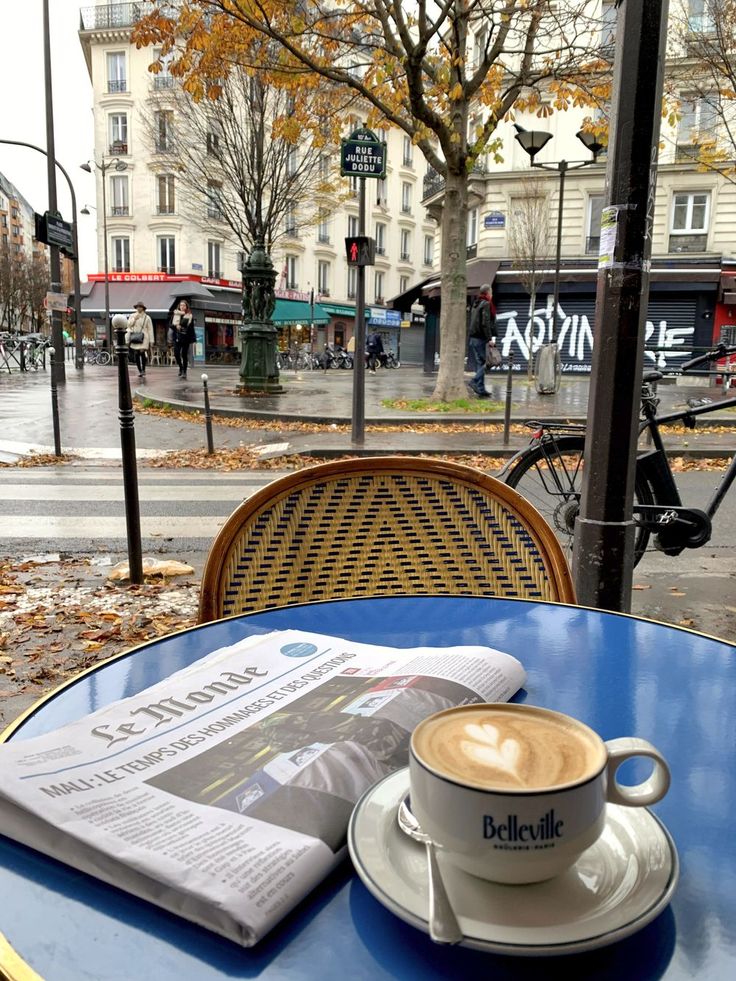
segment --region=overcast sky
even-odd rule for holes
[[[56,158],[66,169],[74,183],[79,211],[86,204],[95,204],[94,177],[80,170],[79,165],[93,156],[92,89],[78,37],[80,7],[96,5],[96,0],[49,0]],[[42,0],[0,0],[0,35],[3,39],[0,60],[0,91],[2,95],[0,114],[0,139],[20,140],[46,148]],[[0,145],[0,170],[16,187],[37,212],[44,212],[48,206],[46,158],[34,150]],[[79,215],[80,267],[83,282],[88,273],[97,271],[95,235],[96,211],[88,217]],[[72,221],[71,201],[65,179],[57,169],[58,204],[64,220]]]

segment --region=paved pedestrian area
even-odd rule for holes
[[[491,374],[487,385],[493,397],[487,414],[457,414],[411,410],[409,402],[431,397],[436,378],[415,367],[403,367],[365,376],[366,439],[362,447],[351,443],[353,371],[282,372],[283,394],[243,397],[236,393],[239,377],[236,368],[206,368],[215,421],[215,444],[219,449],[248,445],[280,447],[282,452],[327,456],[348,453],[441,453],[505,455],[523,446],[528,439],[518,431],[504,447],[501,432],[479,431],[479,422],[503,423],[506,376]],[[120,458],[116,367],[86,366],[82,373],[67,365],[67,382],[58,389],[62,450],[88,461],[116,461]],[[49,373],[0,375],[0,461],[13,462],[25,454],[54,452]],[[559,393],[551,396],[539,395],[524,375],[513,375],[511,420],[515,425],[531,418],[586,421],[589,386],[588,377],[564,377]],[[191,369],[187,380],[178,380],[176,368],[150,368],[142,381],[131,368],[130,379],[137,406],[156,405],[203,410],[202,368]],[[167,450],[190,449],[204,444],[203,422],[161,418],[138,411],[136,415],[136,447],[141,461]],[[736,449],[736,430],[715,433],[705,426],[667,438],[673,452],[706,456]],[[717,387],[660,384],[661,413],[684,407],[688,398],[723,398]],[[218,414],[262,420],[263,428],[252,430],[217,425]],[[708,416],[719,428],[736,426],[736,410]],[[326,427],[316,434],[286,430],[283,423],[316,423]],[[407,407],[386,407],[384,400],[407,402]],[[454,432],[437,431],[442,424],[454,424]]]

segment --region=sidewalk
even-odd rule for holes
[[[242,444],[279,447],[279,452],[327,457],[346,454],[423,453],[506,456],[529,442],[525,432],[515,432],[505,447],[500,429],[490,432],[489,425],[502,426],[506,379],[504,375],[489,375],[488,384],[494,403],[488,413],[449,414],[384,407],[383,400],[430,399],[436,379],[414,366],[366,375],[365,394],[366,436],[363,446],[352,444],[349,430],[328,427],[351,426],[353,372],[337,370],[281,373],[282,395],[242,397],[235,393],[239,378],[237,368],[206,367],[214,420],[216,448],[229,448]],[[67,366],[67,384],[58,387],[63,452],[107,463],[120,459],[120,441],[117,402],[117,368],[88,366],[80,373]],[[0,433],[0,461],[13,462],[25,454],[53,452],[49,374],[0,375],[2,426]],[[513,376],[511,419],[513,424],[536,418],[585,423],[587,413],[589,377],[564,377],[558,394],[542,397],[522,374]],[[183,382],[172,368],[150,368],[144,381],[131,370],[131,384],[137,403],[203,412],[202,370],[198,365]],[[194,417],[191,422],[136,413],[136,446],[141,460],[164,451],[191,448],[204,444],[203,421]],[[666,439],[669,452],[695,457],[730,456],[736,449],[736,411],[710,414],[694,431],[684,429]],[[721,399],[719,388],[683,386],[660,384],[661,413],[684,407],[688,397]],[[217,417],[241,417],[262,421],[267,427],[258,429],[232,428],[217,424]],[[324,425],[325,429],[316,433],[286,430],[281,422]]]

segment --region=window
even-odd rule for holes
[[[468,211],[467,232],[467,239],[466,243],[468,247],[477,245],[478,235],[478,209],[475,208]]]
[[[114,113],[109,115],[109,150],[110,154],[128,154],[128,128],[127,113]]]
[[[385,179],[376,179],[376,204],[385,207],[387,204],[387,188]]]
[[[434,238],[430,235],[424,235],[424,244],[423,261],[425,265],[433,265],[434,249]]]
[[[129,212],[128,187],[128,177],[116,175],[110,178],[111,196],[111,214],[114,216],[127,216]]]
[[[706,251],[707,241],[707,231],[709,215],[709,193],[705,192],[674,193],[672,204],[671,231],[669,242],[669,252],[699,252]]]
[[[329,296],[330,263],[325,261],[318,261],[318,293],[323,296]]]
[[[404,135],[403,140],[403,166],[412,166],[413,158],[413,147],[411,137]]]
[[[355,176],[350,176],[349,181],[349,190],[350,196],[355,197],[359,197],[359,178]]]
[[[688,5],[688,26],[691,32],[702,34],[712,34],[715,30],[715,26],[711,11],[711,5],[715,0],[689,0]]]
[[[295,237],[297,233],[296,210],[294,201],[291,200],[286,203],[284,221],[285,219],[285,234],[289,236]]]
[[[351,215],[348,216],[347,233],[348,237],[355,236],[359,234],[359,221],[358,216]]]
[[[401,261],[409,262],[410,258],[410,231],[407,229],[402,229],[400,237],[400,257]]]
[[[409,281],[409,277],[404,275],[399,278],[399,293],[401,294],[405,293],[408,289]]]
[[[154,89],[158,90],[172,88],[174,83],[174,80],[170,72],[170,65],[174,56],[172,51],[167,56],[163,57],[160,71],[154,75]],[[155,55],[156,59],[161,58],[161,52],[156,50]]]
[[[348,267],[347,282],[347,296],[350,300],[356,298],[357,294],[357,268],[353,266]]]
[[[208,241],[208,277],[218,279],[222,277],[221,256],[221,246],[219,242],[212,241]]]
[[[476,70],[480,65],[485,55],[488,39],[488,30],[484,27],[475,35],[473,45],[473,60],[472,62],[473,70]]]
[[[219,220],[222,219],[222,189],[221,185],[215,182],[208,183],[206,213],[208,218]]]
[[[162,174],[157,177],[157,214],[175,214],[175,179],[174,175],[168,174]]]
[[[128,237],[114,237],[111,239],[112,251],[112,268],[114,272],[130,272],[130,241]]]
[[[107,54],[107,89],[108,93],[113,93],[126,92],[127,88],[125,58],[125,52],[111,52]]]
[[[325,213],[321,214],[318,226],[318,242],[325,244],[330,244],[330,230],[329,219]]]
[[[330,157],[326,154],[321,154],[319,160],[319,174],[320,180],[324,181],[328,180],[330,171]]]
[[[287,149],[286,154],[286,172],[288,176],[292,176],[296,175],[298,167],[298,154],[297,147],[289,145]]]
[[[386,237],[386,225],[380,222],[377,222],[375,228],[376,254],[381,255],[385,255],[386,251],[386,247],[385,243]]]
[[[297,257],[293,255],[287,255],[285,259],[286,277],[286,288],[294,290],[298,288],[297,271]]]
[[[681,97],[680,116],[678,124],[676,155],[677,160],[693,159],[697,157],[700,146],[703,142],[711,141],[715,133],[717,121],[717,95],[709,98],[698,96],[685,96]]]
[[[601,10],[600,46],[605,56],[609,57],[612,55],[615,43],[615,35],[618,11],[614,0],[604,0]]]
[[[175,274],[175,237],[159,237],[157,240],[159,264],[158,265],[158,271],[169,274]]]
[[[409,214],[411,213],[412,184],[408,182],[402,182],[401,207],[402,213]]]
[[[588,201],[586,251],[587,254],[598,254],[600,247],[601,214],[604,204],[604,194],[590,194]]]
[[[218,156],[220,149],[220,140],[222,133],[222,129],[219,120],[209,120],[206,136],[206,151],[208,155]]]
[[[167,153],[172,151],[173,147],[173,120],[174,116],[173,111],[169,110],[156,111],[154,120],[155,126],[155,148],[157,153]]]
[[[241,273],[246,263],[246,253],[243,251],[236,251],[236,267]]]
[[[384,295],[384,272],[375,272],[374,277],[374,302],[379,303],[383,303]]]

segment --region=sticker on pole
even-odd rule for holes
[[[350,176],[368,177],[380,179],[384,178],[386,174],[386,142],[380,140],[372,131],[364,126],[353,131],[349,137],[341,141],[341,176]]]
[[[618,206],[610,206],[602,210],[601,216],[599,252],[598,269],[610,268],[614,263],[614,256],[617,238],[618,215],[619,211]]]

